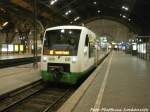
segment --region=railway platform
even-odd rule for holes
[[[0,96],[4,95],[4,94],[8,93],[17,89],[25,86],[29,84],[37,81],[41,79],[40,73],[39,69],[35,69],[33,68],[33,64],[25,64],[27,65],[23,65],[12,67],[0,69]],[[39,65],[40,67],[40,64]]]
[[[59,112],[119,112],[149,112],[150,110],[150,91],[149,87],[150,83],[150,62],[143,60],[137,58],[126,54],[122,52],[112,52],[97,68],[88,78],[79,88],[62,106],[58,111]]]
[[[39,55],[36,57],[32,56],[34,55],[26,54],[22,55],[24,54],[20,55],[6,55],[0,56],[0,68],[10,67],[20,65],[26,64],[33,63],[35,60],[40,61],[40,55]]]
[[[0,57],[0,61],[3,60],[15,59],[24,58],[33,57],[33,55],[29,54],[21,54],[17,55],[1,55]]]

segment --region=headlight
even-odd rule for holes
[[[72,63],[76,63],[77,59],[77,57],[72,57]]]
[[[47,61],[47,57],[43,57],[43,61],[46,62]]]

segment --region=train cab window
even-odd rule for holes
[[[43,54],[47,55],[51,54],[50,53],[49,54],[50,50],[55,51],[67,51],[69,52],[68,55],[73,56],[77,56],[78,50],[79,41],[81,32],[81,30],[77,29],[55,29],[57,30],[52,30],[46,31],[44,43]],[[56,55],[58,54],[52,53],[52,55]],[[65,55],[61,53],[60,53],[59,55]]]
[[[86,35],[85,44],[85,45],[87,48],[89,43],[89,39],[88,35]]]

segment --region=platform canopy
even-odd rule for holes
[[[27,14],[31,16],[31,18],[34,10],[34,5],[35,1],[37,3],[38,17],[39,20],[44,21],[49,20],[51,24],[57,23],[58,24],[79,24],[86,23],[95,19],[109,19],[113,20],[118,21],[129,26],[135,27],[140,29],[144,34],[148,34],[150,31],[149,32],[150,26],[150,13],[149,15],[150,7],[150,1],[148,0],[1,0],[0,2],[1,12],[9,12],[14,13],[20,17],[21,18],[20,14],[24,16],[23,17]],[[10,16],[10,18],[1,13],[1,18],[10,19],[12,18]]]

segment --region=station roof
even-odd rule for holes
[[[149,15],[150,7],[150,1],[148,0],[1,0],[0,5],[0,18],[6,19],[11,19],[12,17],[7,16],[10,12],[19,16],[19,18],[23,17],[27,17],[25,16],[28,15],[32,17],[34,10],[34,3],[37,3],[37,12],[38,10],[37,16],[43,23],[44,25],[44,21],[48,20],[53,21],[58,24],[77,24],[84,23],[100,18],[109,19],[121,22],[121,23],[138,28],[145,34],[148,34],[150,31],[149,32],[150,26],[150,13]]]

